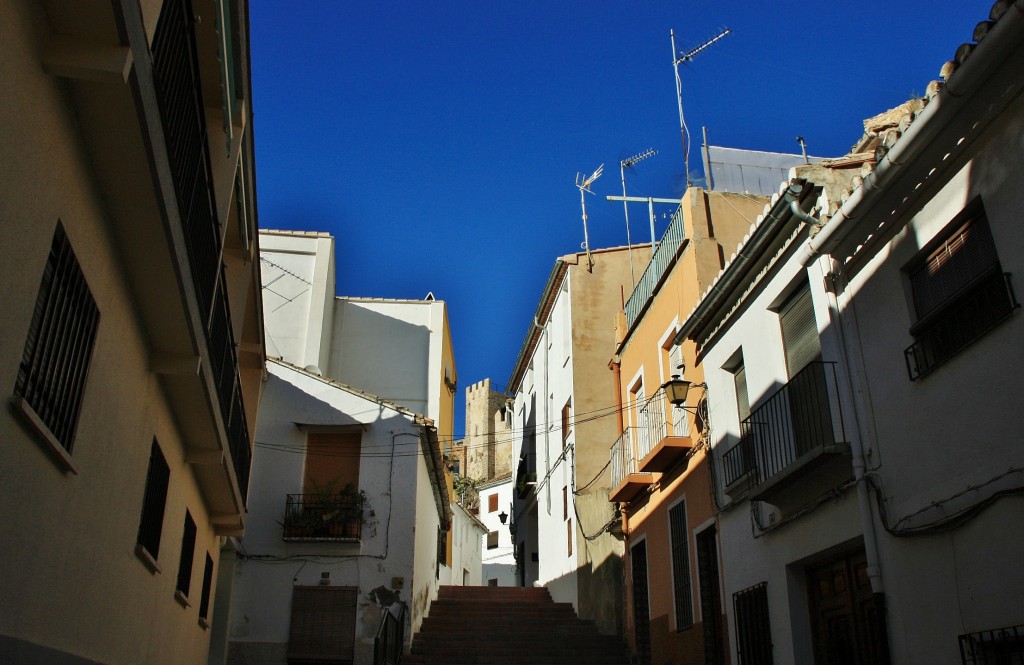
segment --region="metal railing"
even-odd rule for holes
[[[220,261],[220,236],[215,211],[212,171],[208,150],[204,105],[196,43],[194,15],[190,0],[169,0],[164,5],[154,38],[152,50],[155,82],[169,162],[195,290],[204,316],[210,312]]]
[[[239,381],[238,367],[223,269],[221,265],[220,228],[217,220],[192,4],[190,0],[169,0],[164,5],[153,42],[154,77],[168,157],[193,285],[203,319],[213,378],[217,391],[217,399],[228,439],[228,446],[240,492],[245,503],[250,470],[251,445]]]
[[[406,608],[402,603],[397,618],[389,609],[385,609],[383,616],[374,641],[374,665],[396,665],[401,662],[404,642],[404,624]]]
[[[1015,626],[960,635],[959,641],[962,665],[1000,665],[1024,662],[1024,625]]]
[[[725,486],[731,485],[748,472],[753,472],[752,485],[765,482],[791,465],[803,455],[813,450],[846,439],[841,417],[837,409],[839,436],[837,440],[833,417],[833,399],[838,399],[835,362],[812,362],[772,395],[768,400],[741,423],[741,437],[739,442],[723,455]]]
[[[913,381],[925,375],[1003,321],[1019,306],[1014,293],[1009,273],[993,272],[980,280],[959,297],[940,311],[938,315],[916,325],[910,331],[918,339],[904,351],[909,378]]]
[[[610,453],[611,485],[614,488],[630,474],[636,472],[636,456],[634,452],[633,441],[637,428],[628,426],[612,446]]]
[[[363,504],[360,497],[347,494],[287,494],[283,524],[283,539],[287,541],[322,540],[345,540],[358,539],[361,533]]]
[[[651,260],[632,292],[626,304],[625,309],[627,320],[627,329],[631,328],[652,296],[656,287],[667,269],[671,266],[677,252],[685,237],[685,228],[681,205],[673,214],[670,224],[666,229],[652,256]]]

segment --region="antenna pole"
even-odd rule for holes
[[[583,245],[588,258],[588,272],[592,272],[593,262],[590,250],[587,223],[587,216],[585,206],[585,193],[592,193],[589,188],[592,183],[602,175],[604,165],[602,164],[588,177],[584,178],[581,173],[577,173],[576,184],[580,191],[581,201],[582,218],[585,236]]]
[[[680,125],[682,149],[684,156],[684,175],[687,187],[691,184],[689,172],[688,159],[688,150],[687,131],[683,112],[681,79],[679,74],[678,65],[680,61],[677,57],[677,53],[674,30],[670,29],[671,44],[677,96],[678,110]]]
[[[685,178],[687,187],[691,185],[689,166],[689,133],[684,118],[682,100],[682,86],[678,67],[680,63],[692,61],[694,57],[714,43],[731,33],[730,28],[723,28],[717,35],[685,53],[680,53],[676,49],[674,30],[670,30],[673,58],[673,63],[676,85],[678,108],[684,157]]]
[[[651,148],[644,152],[625,159],[620,162],[620,172],[623,191],[623,202],[626,225],[627,243],[630,265],[630,269],[633,288],[635,289],[636,283],[632,257],[629,220],[628,211],[628,201],[625,178],[625,168],[633,166],[640,161],[657,153],[655,149]]]

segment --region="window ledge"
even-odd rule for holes
[[[180,590],[176,589],[174,595],[175,600],[185,608],[191,607],[190,603],[187,596]]]
[[[211,627],[206,617],[199,617],[198,624],[203,630],[207,630]]]
[[[27,401],[22,396],[15,396],[12,401],[13,408],[31,428],[42,448],[50,454],[51,458],[62,472],[77,474],[70,454],[53,434]]]
[[[136,556],[149,570],[153,575],[162,573],[157,563],[157,562],[143,545],[136,543],[134,552]]]

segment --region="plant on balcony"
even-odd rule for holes
[[[349,483],[340,491],[334,491],[334,483],[330,482],[325,486],[320,486],[313,482],[313,493],[288,495],[285,513],[281,522],[285,539],[325,539],[358,538],[363,524],[363,509],[366,502],[366,493]]]
[[[536,484],[537,476],[535,472],[527,472],[518,476],[517,481],[516,488],[520,496],[524,496],[530,485]]]

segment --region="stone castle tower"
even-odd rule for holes
[[[507,407],[508,399],[505,394],[491,389],[491,383],[489,378],[468,387],[466,393],[466,421],[465,438],[462,442],[465,458],[463,473],[466,477],[485,482],[508,475],[512,470],[512,439],[511,414]]]

